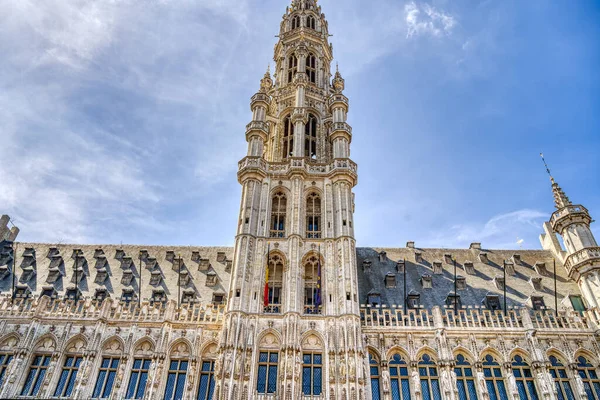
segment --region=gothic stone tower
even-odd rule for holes
[[[353,221],[354,202],[352,189],[357,184],[357,166],[350,158],[351,128],[347,123],[348,99],[343,95],[344,81],[338,71],[331,80],[332,47],[328,42],[328,24],[315,0],[294,0],[284,15],[274,53],[275,67],[274,81],[267,71],[251,101],[253,117],[246,130],[249,154],[239,162],[238,180],[243,187],[227,313],[220,341],[220,358],[216,368],[216,399],[250,399],[261,393],[266,398],[294,400],[306,395],[320,395],[332,399],[364,399],[367,392],[366,354],[363,346],[360,326],[355,245]]]

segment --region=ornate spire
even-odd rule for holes
[[[261,78],[260,91],[260,92],[265,93],[269,91],[272,87],[273,86],[273,82],[271,78],[270,69],[270,63],[263,78],[262,80]]]
[[[557,182],[554,179],[545,160],[543,153],[540,153],[540,157],[541,156],[552,184],[553,195],[556,209],[559,210],[565,207],[572,205],[571,202]]]
[[[336,72],[333,81],[333,86],[336,92],[340,93],[344,90],[345,86],[345,82],[341,75],[339,71],[339,66],[336,62]]]
[[[317,1],[319,0],[292,0],[292,10],[297,9],[308,9],[312,7],[316,7],[317,5]]]

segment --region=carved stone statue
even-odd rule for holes
[[[449,373],[447,370],[443,370],[445,371],[442,371],[441,382],[442,391],[445,395],[449,396],[452,390],[451,388],[451,384],[450,380]]]
[[[381,376],[382,376],[382,380],[383,388],[384,393],[389,393],[390,391],[390,374],[388,370],[386,368],[384,371],[383,369]]]
[[[412,373],[411,371],[411,376],[412,384],[414,388],[416,394],[420,395],[421,393],[421,388],[420,379],[419,375],[417,371],[413,369]]]
[[[487,385],[485,379],[484,373],[482,372],[477,372],[477,378],[479,385],[481,393],[485,395],[489,395],[488,388],[487,390]]]
[[[579,374],[575,374],[575,379],[576,389],[579,395],[585,397],[587,397],[585,390],[585,387],[582,379]]]
[[[543,396],[546,397],[550,395],[550,390],[548,386],[547,376],[543,373],[539,373],[537,376],[538,382],[539,382],[541,391]]]
[[[518,389],[516,384],[516,380],[513,373],[509,373],[508,376],[509,389],[515,398],[517,398],[519,397],[518,393]]]

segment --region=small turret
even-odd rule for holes
[[[343,79],[341,74],[340,74],[338,65],[336,63],[336,72],[333,80],[332,85],[336,93],[342,93],[345,88],[345,80]]]

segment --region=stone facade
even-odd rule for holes
[[[274,57],[274,75],[267,71],[251,101],[252,119],[245,130],[249,153],[239,163],[238,181],[243,186],[239,220],[234,248],[43,244],[15,242],[18,232],[5,215],[0,220],[0,373],[0,398],[109,398],[246,400],[251,399],[429,400],[434,399],[579,400],[600,398],[598,331],[600,326],[598,278],[600,251],[590,229],[591,218],[586,208],[572,204],[552,177],[551,181],[556,208],[541,237],[543,250],[491,250],[474,242],[469,249],[423,249],[410,242],[403,249],[356,248],[353,221],[357,166],[350,158],[351,128],[346,121],[350,103],[343,93],[345,83],[339,71],[331,72],[332,54],[327,22],[315,0],[294,0],[284,15]],[[566,250],[561,247],[556,234],[563,236]]]

